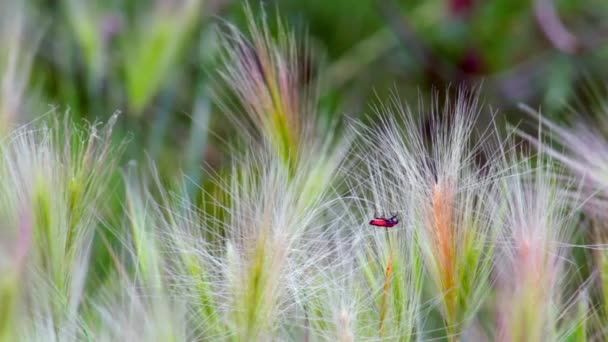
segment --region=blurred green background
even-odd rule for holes
[[[482,100],[514,122],[519,120],[518,102],[542,108],[545,115],[559,116],[589,91],[588,85],[605,80],[608,57],[608,0],[485,0],[331,0],[282,0],[278,1],[249,2],[257,18],[276,24],[278,19],[299,36],[308,38],[310,60],[301,62],[315,66],[312,76],[320,82],[319,94],[321,113],[329,118],[334,115],[360,116],[370,111],[370,104],[387,97],[393,91],[406,101],[427,98],[433,88],[440,92],[458,85],[482,86]],[[117,110],[123,112],[115,139],[129,137],[126,158],[156,160],[163,174],[185,172],[196,181],[200,180],[202,164],[217,168],[228,157],[223,144],[236,131],[217,104],[216,90],[220,85],[218,73],[222,66],[222,56],[218,38],[227,22],[245,29],[244,2],[223,0],[158,0],[154,1],[80,0],[32,0],[21,2],[3,0],[1,48],[2,85],[1,106],[4,132],[12,125],[39,117],[53,107],[69,111],[74,119],[105,120]]]

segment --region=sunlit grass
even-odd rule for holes
[[[266,341],[275,340],[330,341],[537,341],[541,340],[596,341],[605,337],[608,262],[605,229],[601,222],[605,201],[606,143],[597,131],[571,131],[542,120],[560,142],[554,146],[527,136],[537,149],[524,154],[516,139],[502,137],[496,121],[487,129],[478,122],[481,115],[495,116],[463,87],[454,98],[432,94],[430,104],[411,107],[394,97],[366,119],[336,119],[328,128],[321,121],[318,91],[322,76],[311,77],[311,47],[282,24],[271,27],[265,13],[259,18],[246,6],[247,32],[223,23],[221,67],[217,72],[224,92],[214,100],[230,119],[224,124],[239,135],[228,139],[230,155],[212,170],[205,167],[195,179],[189,177],[196,162],[188,161],[186,175],[161,173],[158,161],[123,160],[121,152],[128,143],[145,154],[147,146],[115,136],[120,121],[143,117],[164,84],[199,14],[196,10],[202,1],[159,2],[120,37],[120,57],[132,56],[121,65],[129,116],[111,115],[106,123],[79,122],[54,110],[28,124],[12,127],[26,97],[29,59],[30,50],[8,40],[14,54],[0,60],[1,80],[16,87],[3,87],[0,114],[7,118],[0,145],[0,341],[26,340],[179,341]],[[93,9],[72,0],[62,6],[80,45],[92,83],[99,87],[108,52],[97,27],[102,20]],[[400,222],[389,229],[368,224],[371,218],[395,216]],[[189,160],[202,160],[202,153],[194,143],[188,147]],[[575,257],[575,248],[594,254],[592,266],[587,257]],[[594,230],[586,235],[587,222],[578,217],[592,218]],[[205,122],[209,103],[200,100]],[[567,177],[558,162],[575,172]]]

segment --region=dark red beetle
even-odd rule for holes
[[[396,215],[389,218],[375,217],[374,219],[370,220],[369,224],[374,226],[381,227],[389,228],[393,227],[399,223],[399,220],[397,219],[397,215]]]

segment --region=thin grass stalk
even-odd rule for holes
[[[392,277],[393,267],[393,251],[391,247],[389,234],[387,229],[385,229],[387,243],[389,247],[389,254],[385,273],[385,277],[384,281],[382,301],[380,309],[379,336],[382,338],[384,334],[384,328],[385,320],[387,313],[387,305],[389,294]]]

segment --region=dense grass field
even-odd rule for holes
[[[601,19],[608,18],[607,4],[581,5],[575,1],[498,1],[481,4],[465,1],[387,2],[363,1],[256,3],[193,0],[113,2],[66,0],[57,2],[0,0],[0,341],[607,341],[608,335],[608,96],[603,81],[608,45],[603,41]],[[528,37],[519,30],[539,25]],[[561,11],[571,11],[560,21]]]

